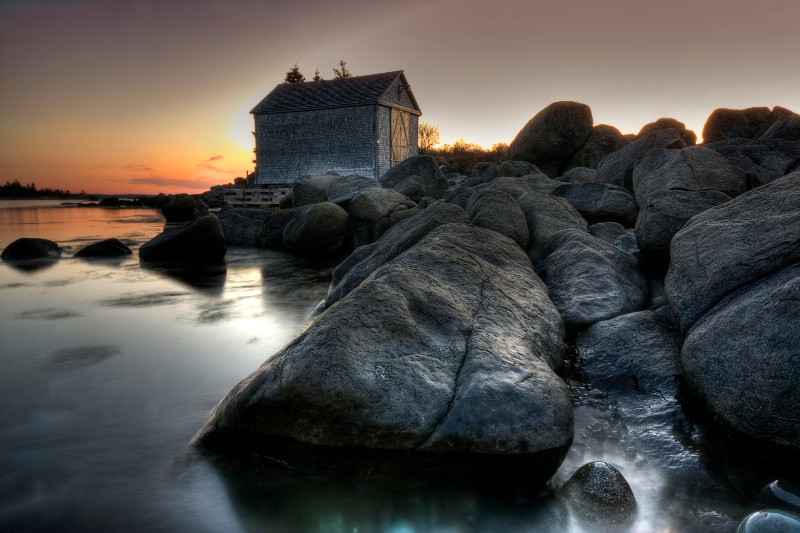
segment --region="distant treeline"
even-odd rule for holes
[[[421,154],[430,155],[436,159],[438,163],[446,165],[449,171],[469,175],[470,171],[477,163],[504,159],[509,145],[505,143],[496,143],[490,149],[486,149],[479,145],[466,142],[462,139],[458,139],[453,145],[447,144],[437,147],[427,147],[427,149],[420,149]]]
[[[5,185],[0,186],[0,198],[65,198],[86,197],[86,193],[83,190],[79,193],[72,193],[68,190],[45,188],[41,189],[37,189],[34,183],[23,185],[17,180],[12,182],[6,181]]]

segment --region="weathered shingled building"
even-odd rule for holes
[[[377,179],[395,164],[411,156],[418,155],[418,118],[421,112],[402,71],[329,80],[279,84],[251,112],[255,120],[256,160],[255,184],[287,184],[304,175],[319,175],[331,170],[343,175],[356,174]]]

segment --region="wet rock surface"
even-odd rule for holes
[[[74,255],[76,257],[118,257],[132,254],[132,251],[122,242],[115,238],[110,238],[89,245],[77,251]]]
[[[436,462],[441,469],[462,468],[467,463],[484,474],[523,475],[533,483],[542,483],[554,473],[572,440],[572,420],[568,387],[552,370],[561,364],[563,327],[542,283],[534,273],[524,252],[511,240],[491,231],[459,224],[449,224],[434,230],[418,244],[383,266],[346,297],[320,315],[287,346],[236,387],[218,406],[195,441],[213,446],[229,439],[231,431],[243,431],[267,438],[287,438],[309,444],[340,448],[413,452],[409,469],[417,462]],[[482,454],[478,462],[471,454]]]
[[[753,513],[745,518],[741,523],[737,529],[737,533],[796,533],[800,532],[800,520],[797,516],[783,511],[775,510],[765,510]]]
[[[212,262],[221,261],[227,252],[224,235],[218,219],[212,215],[207,215],[194,221],[185,223],[166,230],[140,247],[139,252],[141,261],[172,262]]]
[[[2,260],[7,261],[49,260],[58,259],[61,255],[61,251],[57,243],[48,239],[36,238],[20,238],[9,244],[2,252]]]
[[[629,485],[619,470],[609,463],[601,461],[596,461],[582,465],[565,485],[562,490],[569,503],[570,508],[578,515],[580,521],[599,531],[604,531],[614,528],[623,527],[633,522],[636,512],[636,499]]]

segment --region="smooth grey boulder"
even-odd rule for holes
[[[558,198],[544,192],[534,191],[524,195],[517,200],[526,219],[529,233],[529,256],[534,266],[538,271],[546,255],[546,245],[554,234],[559,231],[570,228],[576,229],[584,232],[588,232],[588,225],[577,210],[563,198]]]
[[[393,225],[403,219],[412,216],[418,212],[417,204],[401,193],[394,190],[380,187],[363,190],[353,198],[348,207],[347,211],[350,217],[349,228],[350,237],[354,247],[360,246],[374,242]]]
[[[549,289],[551,298],[561,314],[567,328],[573,330],[587,327],[596,322],[644,309],[647,303],[649,285],[639,269],[638,262],[634,256],[583,231],[576,229],[565,229],[554,234],[547,246],[546,258],[542,261],[539,273]]]
[[[668,129],[676,131],[687,145],[691,146],[696,144],[697,138],[696,134],[692,131],[687,129],[684,123],[672,118],[660,118],[654,122],[649,123],[642,127],[636,137],[641,137],[653,131]]]
[[[648,196],[645,204],[641,208],[635,226],[635,236],[638,247],[642,253],[641,263],[648,274],[661,277],[666,274],[670,258],[670,244],[674,235],[695,215],[713,207],[731,200],[731,198],[720,191],[712,190],[697,191],[677,190],[667,190],[654,193]]]
[[[241,245],[248,246],[254,246],[258,244],[264,220],[270,215],[270,211],[264,209],[252,208],[234,208],[221,211],[215,215],[220,222],[227,246]]]
[[[583,167],[585,168],[596,169],[604,157],[622,148],[629,142],[618,129],[609,125],[601,124],[593,127],[587,140],[577,153],[574,154],[567,163],[564,168],[565,173],[571,169]]]
[[[656,148],[679,149],[686,147],[686,144],[677,132],[671,129],[653,131],[628,144],[619,150],[608,155],[598,164],[596,179],[598,183],[605,183],[622,186],[633,193],[633,173],[636,166],[649,150]]]
[[[329,202],[322,202],[306,206],[287,223],[283,231],[283,243],[286,250],[293,254],[303,256],[316,256],[340,252],[344,249],[348,226],[349,217],[346,211],[339,206]]]
[[[520,177],[532,174],[537,174],[546,175],[535,165],[527,161],[523,161],[505,160],[499,166],[499,177]]]
[[[61,255],[61,251],[57,243],[48,239],[36,238],[19,238],[8,245],[2,252],[2,259],[6,261],[20,261],[42,259],[58,259]]]
[[[534,116],[519,132],[510,145],[507,154],[509,160],[527,161],[536,165],[543,173],[552,178],[556,177],[572,156],[585,144],[592,130],[593,120],[590,108],[585,104],[568,101],[553,102]]]
[[[590,224],[601,222],[617,222],[626,227],[633,227],[638,214],[639,208],[633,195],[624,187],[601,183],[565,183],[552,191],[551,195],[565,198],[583,217]]]
[[[381,245],[378,242],[361,246],[354,249],[331,273],[332,278],[331,282],[331,286],[334,287],[340,283],[353,267],[367,258]]]
[[[557,181],[568,183],[596,183],[597,175],[597,170],[592,168],[582,167],[573,167],[565,172],[562,176],[558,177]]]
[[[413,246],[434,229],[442,225],[454,223],[463,224],[469,224],[469,219],[464,210],[455,204],[442,203],[430,207],[418,214],[400,222],[388,230],[378,242],[379,246],[374,247],[370,255],[351,267],[348,272],[339,283],[334,286],[326,299],[326,307],[330,307],[338,300],[344,297],[359,285],[378,268]]]
[[[423,179],[419,176],[413,175],[397,183],[392,189],[404,195],[417,204],[422,200],[426,193]]]
[[[618,469],[607,462],[595,461],[581,466],[561,489],[571,507],[582,524],[590,527],[591,531],[625,531],[634,521],[637,511],[636,499],[628,483]]]
[[[202,200],[186,195],[177,195],[167,203],[161,207],[161,211],[167,222],[176,223],[180,223],[195,220],[201,217],[208,215],[208,207]]]
[[[737,528],[736,533],[796,533],[800,532],[800,518],[795,514],[780,510],[770,509],[767,509],[754,512],[744,518]]]
[[[680,351],[679,334],[670,324],[660,319],[653,311],[645,310],[624,315],[595,323],[579,335],[576,340],[576,349],[583,361],[582,369],[593,387],[606,392],[613,391],[616,397],[622,396],[634,398],[626,407],[642,407],[650,403],[666,404],[673,400],[679,389],[674,376],[680,374],[678,359]]]
[[[499,177],[484,186],[475,187],[475,190],[487,189],[506,193],[516,200],[517,199],[526,193],[534,190],[526,179],[521,177]]]
[[[380,184],[386,188],[392,189],[400,182],[412,176],[419,176],[422,180],[425,192],[423,196],[434,197],[432,198],[440,199],[448,187],[447,178],[431,156],[422,155],[410,157],[399,163],[387,171],[379,180]]]
[[[472,224],[497,232],[514,240],[524,250],[528,250],[529,234],[525,216],[515,198],[503,191],[490,189],[474,191],[467,204],[466,212]]]
[[[327,190],[333,183],[341,179],[340,175],[331,172],[322,175],[312,176],[303,176],[295,180],[292,184],[292,189],[293,207],[300,207],[328,201],[328,197]]]
[[[633,228],[628,228],[617,222],[601,222],[593,224],[589,227],[590,234],[602,240],[615,246],[621,250],[631,254],[638,255],[640,251],[637,244]]]
[[[700,397],[714,415],[739,432],[800,451],[800,262],[732,291],[707,311],[688,329],[681,354],[681,364],[686,385]],[[794,248],[800,248],[795,240]]]
[[[779,139],[769,140],[730,139],[705,145],[726,157],[734,164],[745,171],[748,182],[748,189],[769,183],[791,172],[793,167],[800,163],[800,143]]]
[[[767,275],[800,261],[800,172],[795,172],[768,184],[745,193],[730,201],[697,214],[671,240],[671,263],[665,280],[667,297],[673,311],[679,319],[682,331],[686,332],[704,313],[728,294]]]
[[[331,181],[326,187],[325,194],[328,202],[334,203],[343,207],[346,209],[348,204],[354,197],[365,189],[374,188],[381,188],[380,183],[375,179],[357,175],[340,176]]]
[[[730,139],[740,138],[755,139],[761,136],[767,130],[771,113],[770,109],[766,107],[754,107],[745,109],[734,109],[720,108],[716,109],[710,114],[705,123],[702,134],[705,145]]]
[[[772,123],[769,127],[759,138],[759,140],[775,140],[779,139],[794,142],[800,142],[800,115],[782,107],[777,106],[772,109],[771,118]]]
[[[132,254],[130,248],[116,238],[109,238],[86,246],[76,252],[73,257],[93,258],[110,257],[118,257]]]
[[[263,248],[279,249],[283,248],[283,231],[288,223],[304,209],[302,208],[288,208],[275,211],[266,211],[267,214],[263,221],[256,241],[256,245]]]
[[[466,205],[474,191],[474,187],[460,186],[456,186],[445,193],[442,199],[444,202],[459,206],[463,209],[466,209]]]
[[[748,184],[746,173],[719,153],[706,147],[688,147],[674,154],[663,166],[651,172],[635,172],[633,176],[633,190],[638,205],[645,205],[649,195],[661,191],[674,189],[687,190],[718,190],[729,196],[734,197],[746,191]]]
[[[474,475],[527,476],[534,485],[543,483],[555,472],[573,439],[573,421],[568,386],[552,371],[561,361],[563,325],[523,251],[511,240],[491,231],[457,223],[436,228],[415,246],[381,267],[350,295],[322,313],[283,349],[235,387],[217,406],[192,443],[215,448],[258,441],[260,453],[271,453],[284,442],[324,446],[326,454],[342,454],[357,462],[381,451],[407,468],[458,470]]]
[[[142,261],[190,263],[222,261],[227,251],[224,235],[219,221],[214,215],[207,215],[197,219],[166,230],[140,247],[139,256]]]

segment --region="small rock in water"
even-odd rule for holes
[[[793,515],[782,511],[774,510],[763,510],[751,514],[742,521],[737,529],[737,533],[800,533],[800,519]]]
[[[622,475],[615,467],[608,463],[600,461],[595,461],[584,465],[577,470],[564,486],[562,490],[568,499],[571,507],[581,521],[590,524],[593,530],[602,530],[624,526],[632,522],[636,514],[636,501],[630,486]]]
[[[2,259],[8,261],[16,261],[38,259],[55,259],[61,256],[61,251],[57,243],[50,240],[39,238],[19,238],[8,245],[2,253]]]
[[[760,502],[764,507],[782,509],[800,515],[800,484],[784,480],[777,480],[772,482],[763,488],[760,495]]]

